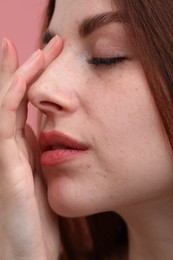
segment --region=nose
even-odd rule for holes
[[[55,115],[59,114],[63,115],[65,113],[73,113],[78,109],[79,103],[77,92],[75,87],[76,83],[77,75],[75,76],[74,68],[68,66],[68,62],[65,62],[65,59],[59,57],[51,63],[34,84],[29,88],[28,93],[28,97],[30,102],[36,107],[40,110],[47,115]]]

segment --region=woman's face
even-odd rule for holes
[[[65,216],[78,216],[113,210],[118,212],[130,205],[154,198],[170,190],[173,182],[172,165],[168,143],[154,103],[150,93],[149,87],[141,65],[124,29],[123,24],[118,14],[111,15],[112,10],[111,0],[96,0],[92,1],[80,0],[57,0],[54,14],[49,27],[50,31],[60,36],[64,43],[61,53],[44,72],[30,89],[28,94],[31,102],[46,115],[42,134],[40,140],[42,146],[48,151],[43,154],[41,160],[44,176],[48,186],[48,199],[51,206],[54,211]],[[106,19],[102,18],[104,12]]]

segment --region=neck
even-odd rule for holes
[[[156,198],[151,201],[146,201],[138,205],[136,204],[132,206],[128,207],[128,209],[121,211],[121,215],[127,223],[129,235],[129,260],[151,260],[155,259],[160,260],[171,260],[173,255],[173,200],[172,195],[165,195],[165,197],[160,198]]]

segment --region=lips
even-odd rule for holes
[[[64,134],[57,131],[53,131],[51,132],[43,132],[40,134],[39,141],[40,147],[42,152],[41,159],[41,164],[44,166],[53,166],[67,162],[70,160],[74,159],[79,156],[80,156],[85,153],[87,149],[88,151],[88,147],[87,145],[72,138]]]

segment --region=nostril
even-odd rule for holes
[[[63,107],[55,103],[47,101],[41,101],[40,104],[44,107],[48,109],[52,109],[53,108],[59,111],[63,110]]]

